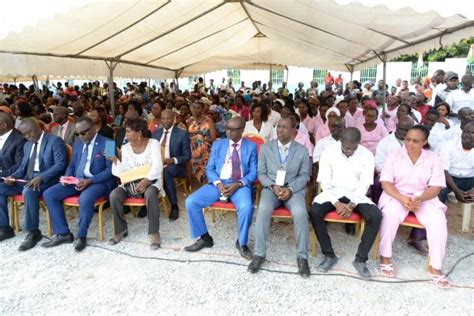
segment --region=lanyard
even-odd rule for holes
[[[284,160],[282,158],[280,150],[280,146],[278,146],[278,151],[279,159],[281,167],[281,169],[286,169],[283,167],[285,167],[289,157],[289,147],[287,150],[287,154]]]

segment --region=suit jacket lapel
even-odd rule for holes
[[[48,133],[47,135],[46,132],[42,132],[44,133],[39,152],[39,163],[40,171],[42,170],[41,166],[43,161],[42,158],[46,147],[49,139]]]
[[[241,160],[242,172],[243,173],[242,178],[245,173],[246,169],[244,170],[246,164],[242,163],[245,161],[247,161],[248,153],[248,146],[247,148],[246,143],[243,138],[242,140],[241,153],[240,162]]]

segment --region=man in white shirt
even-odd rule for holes
[[[446,139],[459,139],[462,133],[462,130],[466,124],[472,121],[474,121],[474,109],[473,109],[469,107],[465,107],[460,109],[458,113],[458,117],[460,122],[460,124],[454,126],[449,129],[447,135],[446,134]]]
[[[472,203],[474,200],[474,148],[474,122],[469,122],[464,127],[460,138],[447,141],[439,148],[438,153],[444,164],[447,187],[440,191],[439,198],[442,202],[446,201],[448,193],[453,191],[458,201],[462,203]]]
[[[464,75],[461,80],[463,87],[462,89],[458,89],[453,91],[447,96],[446,101],[451,107],[451,112],[450,116],[457,117],[458,110],[464,107],[469,107],[474,110],[474,91],[472,87],[473,80],[471,75]]]
[[[342,134],[340,145],[329,148],[321,156],[318,178],[323,191],[315,197],[310,212],[311,221],[325,258],[318,267],[323,272],[329,271],[338,261],[333,249],[324,218],[327,214],[335,209],[338,215],[343,218],[349,218],[355,212],[363,217],[366,224],[353,265],[361,277],[370,278],[370,273],[366,264],[369,252],[378,233],[382,217],[381,211],[377,207],[366,195],[368,189],[373,182],[374,160],[372,153],[364,147],[360,146],[361,134],[357,128],[346,128]]]
[[[446,88],[446,84],[445,86],[444,81],[445,72],[440,69],[435,71],[432,77],[432,82],[433,88],[430,101],[427,103],[431,106],[429,107],[434,107],[435,103],[435,98],[438,93]]]
[[[377,172],[380,173],[382,169],[385,158],[391,151],[399,149],[403,146],[403,143],[407,132],[410,128],[414,126],[414,120],[408,116],[403,116],[397,123],[395,132],[381,139],[376,148],[375,159],[375,167]]]
[[[318,141],[314,149],[312,157],[313,159],[313,163],[318,163],[320,159],[322,153],[328,148],[338,143],[343,132],[345,128],[345,122],[344,118],[340,117],[336,117],[336,118],[328,123],[329,128],[332,135],[325,137]]]

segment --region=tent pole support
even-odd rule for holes
[[[106,64],[109,70],[108,83],[109,93],[109,97],[111,109],[111,114],[112,112],[113,117],[115,117],[115,95],[113,78],[113,74],[114,70],[118,64],[118,61],[117,61],[113,59],[109,61],[105,61]]]
[[[387,59],[387,55],[384,51],[382,54],[383,60],[382,58],[383,66],[383,109],[384,113],[386,109],[387,96],[387,92],[386,75],[386,69]]]
[[[347,69],[350,73],[350,81],[354,80],[353,79],[353,74],[354,66],[350,64],[344,64]]]

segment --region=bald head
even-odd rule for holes
[[[231,119],[227,122],[226,127],[226,137],[234,142],[239,142],[242,137],[243,132],[245,127],[245,121],[242,117],[238,116]]]
[[[13,117],[9,114],[0,111],[0,136],[3,135],[13,129],[14,123]]]
[[[460,109],[459,108],[458,115],[461,122],[461,129],[468,123],[472,121],[474,121],[474,111],[469,107],[464,107]]]
[[[54,122],[55,122],[61,125],[65,124],[68,119],[69,112],[68,108],[61,106],[57,106],[54,111],[53,116]]]
[[[37,122],[31,119],[27,118],[23,118],[21,123],[18,129],[28,141],[35,143],[38,141],[41,135],[42,131],[39,126]]]
[[[350,127],[346,129],[345,129],[341,136],[341,142],[347,142],[353,144],[360,143],[361,138],[361,134],[358,128]]]
[[[396,126],[396,129],[395,134],[396,138],[400,140],[404,140],[409,129],[415,125],[414,120],[410,117],[406,115],[403,115],[399,120]]]

